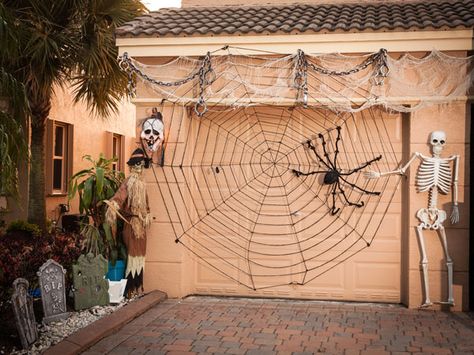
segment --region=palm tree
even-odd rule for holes
[[[29,111],[29,106],[24,85],[3,68],[3,62],[0,62],[0,160],[2,168],[0,170],[0,195],[7,195],[18,197],[18,161],[27,159],[27,141],[25,138],[24,125],[26,117]],[[16,56],[18,53],[18,47],[15,38],[22,35],[20,31],[13,32],[13,27],[6,25],[14,21],[5,10],[4,4],[0,2],[0,48],[3,56],[7,57]]]
[[[12,56],[6,51],[0,51],[0,66],[7,72],[24,85],[28,99],[31,135],[30,142],[30,159],[28,220],[44,228],[46,219],[45,196],[45,131],[55,86],[73,83],[75,101],[85,100],[90,110],[100,115],[105,116],[117,110],[119,101],[126,91],[127,77],[120,69],[116,59],[118,54],[114,36],[115,28],[143,13],[145,9],[140,0],[3,0],[0,6],[0,36],[0,44],[8,48],[16,47]]]

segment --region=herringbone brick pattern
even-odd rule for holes
[[[472,354],[474,350],[474,313],[454,313],[426,310],[410,310],[401,306],[345,303],[282,300],[200,297],[190,297],[182,300],[166,300],[122,328],[119,332],[104,339],[88,350],[85,354],[195,354],[199,353],[256,354],[364,354]]]

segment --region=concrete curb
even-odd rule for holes
[[[68,355],[79,354],[87,349],[105,337],[114,333],[120,328],[142,314],[146,311],[167,298],[167,293],[156,290],[147,294],[135,301],[130,303],[111,314],[100,319],[70,335],[57,344],[47,349],[44,354],[53,355]]]

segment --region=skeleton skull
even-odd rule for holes
[[[430,136],[430,143],[432,147],[432,151],[434,155],[440,155],[446,143],[446,133],[443,131],[433,131]]]
[[[145,148],[148,152],[152,153],[158,150],[159,147],[163,141],[164,135],[164,126],[161,113],[157,113],[155,117],[148,118],[143,122],[142,127],[141,138],[143,142]]]

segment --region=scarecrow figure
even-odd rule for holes
[[[130,175],[126,178],[110,201],[106,201],[108,208],[106,214],[106,220],[112,228],[112,232],[115,237],[116,229],[116,221],[118,216],[124,220],[123,240],[126,246],[128,255],[125,276],[128,280],[127,285],[127,292],[128,296],[139,291],[143,292],[143,274],[145,261],[146,245],[146,229],[150,224],[150,217],[148,199],[145,183],[142,178],[142,172],[146,159],[143,149],[138,148],[133,153],[127,163],[130,167]]]

